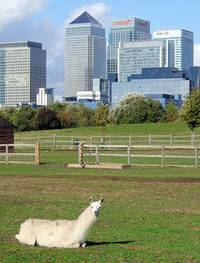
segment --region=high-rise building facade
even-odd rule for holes
[[[36,102],[38,106],[45,106],[52,105],[54,103],[53,88],[51,89],[44,88],[40,88],[39,91],[39,93],[37,95],[37,100]]]
[[[93,78],[106,78],[106,43],[105,30],[99,22],[89,14],[85,12],[77,18],[68,25],[66,29],[65,44],[65,71],[64,76],[65,78],[64,101],[71,101],[76,100],[77,92],[80,91],[92,91],[93,85]]]
[[[158,40],[164,40],[166,43],[166,67],[175,67],[181,70],[187,70],[191,67],[193,66],[193,55],[194,51],[193,50],[194,44],[193,33],[189,31],[181,29],[177,30],[166,30],[158,31],[153,33],[153,39]]]
[[[143,68],[149,68],[164,67],[165,63],[165,42],[161,40],[150,40],[148,41],[140,41],[125,43],[119,47],[118,52],[118,76],[119,82],[122,82],[127,81],[128,77],[132,74],[139,74],[141,73]]]
[[[16,106],[17,104],[30,103],[36,103],[36,96],[40,88],[46,88],[46,51],[42,49],[42,44],[34,42],[26,41],[28,42],[6,43],[1,43],[0,46],[0,106]]]
[[[124,43],[131,42],[139,40],[147,40],[151,39],[150,28],[150,23],[149,21],[137,18],[132,18],[134,19],[129,19],[117,21],[114,21],[110,30],[107,49],[107,68],[108,78],[112,80],[112,76],[116,76],[116,80],[117,79],[118,67],[118,51],[119,43],[123,44]]]

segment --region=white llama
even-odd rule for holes
[[[93,202],[92,198],[90,198],[90,204],[80,215],[77,220],[55,220],[55,221],[35,219],[27,219],[21,226],[19,234],[15,235],[16,238],[20,243],[34,246],[35,245],[49,247],[71,248],[86,247],[85,239],[88,232],[91,227],[96,221],[100,211],[101,207],[101,203],[103,202],[103,197],[98,201]]]

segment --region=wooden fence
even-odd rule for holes
[[[78,158],[80,166],[81,165],[92,163],[100,164],[101,162],[106,163],[114,161],[123,164],[143,166],[159,166],[163,167],[168,166],[193,167],[198,168],[198,162],[200,157],[199,152],[200,147],[196,146],[188,146],[154,145],[91,145],[87,145],[81,144],[81,147],[79,147]]]
[[[0,146],[2,150],[0,153],[0,163],[3,164],[32,164],[39,165],[40,163],[40,148],[39,143],[35,143],[37,144],[0,144]],[[12,151],[8,150],[12,147]]]
[[[177,135],[173,134],[161,135],[150,134],[146,135],[139,135],[117,136],[72,136],[74,135],[68,136],[59,136],[55,134],[51,136],[29,137],[30,136],[24,137],[15,136],[15,143],[26,144],[31,144],[40,143],[41,148],[46,149],[77,149],[80,141],[85,144],[96,145],[200,145],[200,135],[192,133],[193,134],[182,134]]]

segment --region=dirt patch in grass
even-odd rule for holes
[[[178,183],[187,184],[185,183],[192,184],[200,184],[200,178],[170,178],[156,179],[148,178],[132,177],[114,176],[95,176],[85,175],[81,177],[85,180],[107,181],[120,182],[132,182],[151,183]]]
[[[164,211],[166,211],[172,213],[185,214],[189,214],[200,215],[200,209],[196,209],[184,208],[169,208]]]

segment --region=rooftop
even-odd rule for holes
[[[89,23],[99,25],[101,26],[101,24],[92,16],[87,12],[86,11],[83,13],[69,24],[76,24]]]

